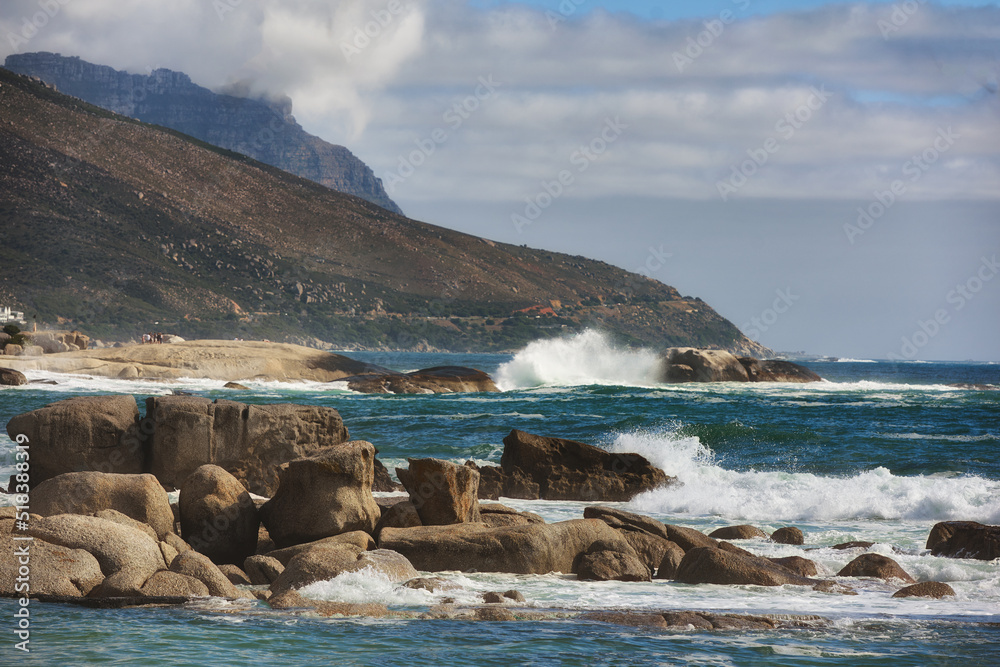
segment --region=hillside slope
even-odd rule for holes
[[[288,98],[272,102],[239,96],[220,94],[194,84],[186,74],[165,69],[152,70],[148,75],[132,74],[58,54],[39,52],[9,55],[4,66],[14,72],[38,77],[63,92],[113,112],[180,131],[211,144],[235,151],[344,193],[356,195],[396,213],[403,213],[390,198],[371,169],[345,147],[331,144],[306,132],[291,115],[291,102]]]
[[[367,202],[172,131],[120,116],[59,93],[31,79],[0,69],[0,302],[37,316],[39,321],[75,327],[94,336],[123,338],[150,330],[171,331],[187,338],[240,337],[295,341],[312,336],[335,344],[411,348],[426,344],[456,350],[513,349],[532,339],[598,325],[628,342],[650,345],[711,345],[753,355],[767,352],[700,300],[687,298],[662,283],[589,259],[498,243],[405,218]]]

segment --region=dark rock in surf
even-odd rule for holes
[[[867,553],[859,556],[853,560],[838,572],[836,576],[851,577],[869,577],[881,579],[886,581],[897,580],[912,584],[917,582],[894,560],[881,554]]]
[[[637,494],[671,483],[675,478],[669,477],[640,455],[628,453],[611,453],[588,444],[565,439],[535,435],[514,429],[504,439],[505,450],[501,458],[501,467],[505,476],[504,489],[508,497],[524,497],[530,494],[516,495],[509,492],[538,489],[536,498],[552,500],[628,501]]]
[[[952,597],[956,595],[955,591],[950,585],[940,582],[923,582],[907,586],[895,592],[892,596],[893,598],[916,597],[924,597],[936,599],[940,599],[944,597]]]
[[[496,392],[499,391],[489,374],[472,368],[453,366],[441,366],[405,373],[386,372],[361,375],[344,378],[350,390],[365,393],[421,394],[446,393]]]
[[[804,536],[802,532],[799,528],[789,526],[778,529],[771,536],[771,540],[776,543],[791,545],[804,545]]]
[[[931,550],[932,555],[953,558],[969,558],[983,560],[992,560],[1000,557],[1000,526],[992,526],[970,521],[950,521],[937,524],[932,528],[925,547]]]
[[[738,525],[719,528],[710,533],[709,537],[721,540],[746,539],[754,539],[758,538],[769,539],[769,536],[762,530],[756,527],[749,525]]]

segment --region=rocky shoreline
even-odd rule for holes
[[[0,507],[0,596],[63,601],[71,597],[88,606],[132,606],[189,603],[213,595],[288,613],[385,618],[447,618],[492,621],[574,619],[649,628],[762,629],[823,625],[823,619],[719,614],[694,611],[630,612],[537,609],[517,591],[482,591],[482,604],[458,604],[449,596],[450,581],[434,572],[561,573],[581,580],[629,582],[673,581],[691,585],[803,586],[829,595],[852,595],[851,578],[873,578],[884,582],[894,596],[944,597],[955,594],[945,583],[917,580],[890,557],[867,550],[872,544],[848,543],[834,548],[855,549],[859,555],[835,575],[823,574],[808,557],[765,558],[733,543],[753,539],[803,545],[804,533],[791,525],[769,535],[755,526],[730,526],[709,534],[601,504],[621,500],[674,481],[637,454],[612,454],[583,443],[515,431],[508,435],[498,471],[436,459],[413,459],[397,473],[406,494],[374,495],[373,490],[397,490],[370,443],[351,439],[335,409],[293,405],[257,406],[189,397],[155,397],[142,421],[132,397],[74,398],[13,418],[6,427],[11,438],[30,452],[31,478],[12,477],[10,490],[18,507]],[[377,573],[395,585],[440,593],[441,603],[421,612],[391,610],[384,605],[319,602],[301,596],[302,587],[361,570]],[[1000,556],[1000,527],[968,522],[944,522],[932,528],[925,547],[935,556],[991,560]],[[541,516],[483,500],[509,485],[529,498],[552,497],[593,502],[580,517],[548,524]],[[31,587],[17,589],[18,547],[30,549]],[[168,488],[178,489],[177,502],[170,503]],[[495,483],[498,475],[514,482]]]

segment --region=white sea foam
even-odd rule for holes
[[[842,358],[840,358],[836,361],[839,363],[878,363],[876,360],[866,359]]]
[[[973,476],[896,476],[882,466],[847,477],[826,476],[807,473],[727,470],[717,464],[711,451],[695,437],[680,437],[673,430],[662,431],[641,431],[618,435],[611,447],[612,451],[640,453],[669,474],[676,476],[681,483],[639,495],[629,504],[637,511],[671,515],[714,516],[746,521],[802,521],[883,520],[924,521],[973,520],[988,523],[1000,523],[1000,482]]]
[[[571,337],[534,341],[516,354],[512,360],[501,365],[497,372],[497,385],[504,390],[549,386],[607,385],[636,386],[651,386],[657,383],[660,363],[655,352],[648,350],[629,350],[615,347],[604,334],[593,330],[587,330]]]

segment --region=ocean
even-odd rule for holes
[[[823,575],[832,576],[860,552],[833,550],[832,545],[854,540],[876,542],[871,550],[892,557],[916,579],[948,582],[957,596],[940,600],[891,598],[896,586],[873,580],[849,580],[858,595],[835,595],[804,588],[575,581],[575,576],[444,573],[461,588],[446,595],[472,604],[478,592],[516,589],[538,610],[684,610],[824,617],[829,623],[774,631],[667,631],[625,627],[578,619],[502,622],[443,620],[345,620],[273,613],[260,603],[209,600],[171,608],[96,610],[56,604],[32,603],[31,654],[13,650],[16,602],[0,599],[0,663],[32,665],[236,664],[453,665],[1000,665],[1000,562],[931,557],[923,548],[930,528],[941,520],[970,520],[1000,525],[1000,392],[953,386],[1000,384],[1000,363],[853,360],[807,362],[826,381],[812,384],[656,384],[653,352],[617,349],[593,331],[570,339],[536,342],[514,355],[353,352],[349,356],[404,371],[440,365],[467,365],[488,371],[504,391],[499,394],[431,395],[360,395],[338,384],[247,382],[250,392],[232,392],[215,381],[128,381],[33,372],[28,377],[58,382],[0,389],[0,420],[70,396],[128,392],[139,398],[178,391],[255,403],[292,402],[338,408],[353,438],[372,441],[390,470],[412,456],[498,464],[504,437],[511,429],[580,440],[615,451],[639,452],[682,483],[613,505],[706,532],[722,526],[749,523],[768,531],[792,524],[805,532],[805,546],[791,546],[750,539],[736,544],[765,556],[802,555],[817,562]],[[445,596],[402,588],[364,572],[314,584],[304,591],[310,597],[335,601],[384,603],[392,609],[424,611]],[[504,504],[538,513],[550,521],[581,517],[587,503],[503,499]],[[0,480],[13,471],[13,442],[0,434]]]

